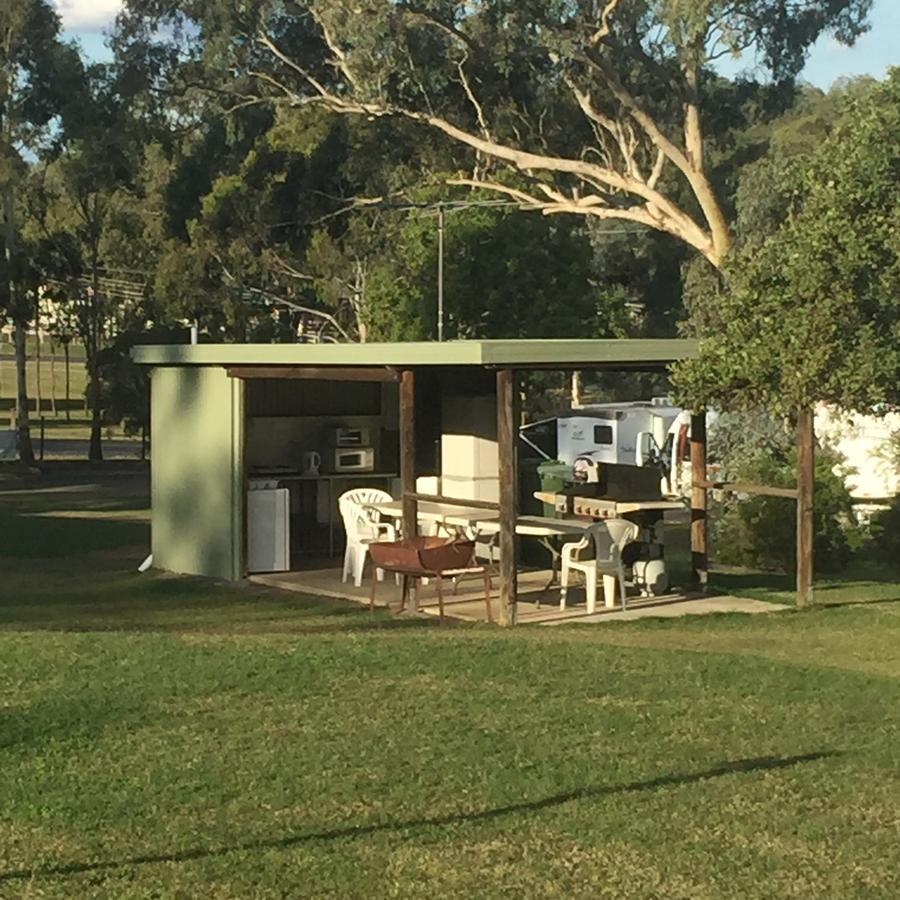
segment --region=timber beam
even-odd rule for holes
[[[302,366],[264,366],[227,366],[226,371],[230,377],[244,379],[271,379],[320,380],[366,382],[398,382],[401,374],[392,367]]]

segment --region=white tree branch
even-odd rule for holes
[[[593,34],[589,39],[589,45],[594,46],[608,36],[611,30],[611,18],[620,0],[608,0],[601,13],[599,28]]]
[[[483,109],[476,97],[472,89],[468,78],[465,72],[464,67],[468,57],[466,56],[456,64],[461,83],[468,99],[475,111],[478,123],[483,137],[488,141],[492,140],[491,134],[487,124]]]
[[[323,38],[331,53],[335,67],[340,71],[355,90],[359,90],[359,83],[349,64],[349,60],[332,33],[325,20],[317,11],[311,3],[308,10],[321,31]]]
[[[647,181],[648,186],[655,189],[663,171],[666,159],[666,155],[662,150],[658,150],[655,163]]]
[[[271,78],[293,105],[317,103],[338,113],[365,115],[372,118],[394,116],[423,124],[488,157],[505,162],[525,174],[541,172],[569,175],[589,183],[599,183],[612,190],[629,194],[643,201],[644,205],[628,207],[605,205],[604,218],[628,218],[674,234],[706,256],[714,265],[718,265],[722,251],[713,233],[707,232],[693,218],[641,176],[634,159],[634,146],[619,124],[598,113],[606,122],[597,122],[609,132],[609,125],[627,161],[623,171],[583,159],[529,152],[495,140],[487,133],[473,133],[438,115],[386,104],[363,102],[337,94],[327,88],[309,72],[290,58],[266,35],[259,35],[258,42],[295,73],[312,93],[302,95]],[[708,204],[716,202],[705,176],[694,169],[682,150],[673,143],[614,76],[596,53],[591,55],[591,62],[602,71],[613,94],[656,147],[685,174],[709,222],[713,222]],[[585,206],[584,199],[557,201],[560,210],[584,213],[587,209],[600,210],[600,204]],[[544,209],[547,202],[529,196],[525,203]]]

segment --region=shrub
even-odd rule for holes
[[[796,507],[791,499],[765,496],[736,497],[730,496],[712,513],[713,558],[725,563],[791,572],[796,569]],[[859,544],[859,531],[841,466],[842,458],[832,450],[822,449],[817,452],[815,478],[814,547],[817,571],[838,571],[846,565],[852,550]],[[734,471],[735,480],[751,483],[788,487],[796,484],[796,452],[792,449],[784,454],[760,452],[742,461]]]
[[[900,497],[896,497],[888,508],[875,513],[870,520],[869,528],[870,542],[867,549],[872,558],[878,563],[894,573],[900,574]]]

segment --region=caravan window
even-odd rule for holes
[[[607,425],[594,425],[594,445],[613,445],[613,430],[611,426]]]

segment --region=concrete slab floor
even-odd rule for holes
[[[567,623],[598,623],[634,620],[655,617],[669,617],[727,612],[754,614],[777,612],[788,607],[753,599],[725,596],[699,597],[695,595],[675,594],[655,598],[629,597],[628,609],[623,613],[619,607],[608,609],[601,607],[592,615],[587,615],[583,589],[576,587],[571,590],[567,608],[560,611],[558,586],[545,590],[550,573],[546,571],[527,571],[519,574],[518,620],[520,624],[557,625]],[[250,576],[253,582],[284,590],[347,600],[368,606],[371,587],[369,574],[359,588],[340,581],[340,571],[331,564],[299,571]],[[455,595],[449,585],[445,586],[445,616],[463,621],[482,622],[487,619],[481,579],[464,579]],[[378,585],[376,606],[398,609],[401,593],[391,577]],[[434,583],[421,587],[419,598],[419,612],[428,615],[438,615]],[[494,578],[492,596],[493,621],[498,621],[502,614]]]
[[[585,615],[578,619],[578,623],[620,622],[657,617],[676,617],[723,613],[759,614],[780,612],[791,608],[784,605],[757,600],[726,595],[714,596],[704,597],[658,598],[629,600],[628,608],[624,613],[619,609],[600,612],[590,616]],[[564,624],[561,622],[547,622],[541,624],[552,625]]]

